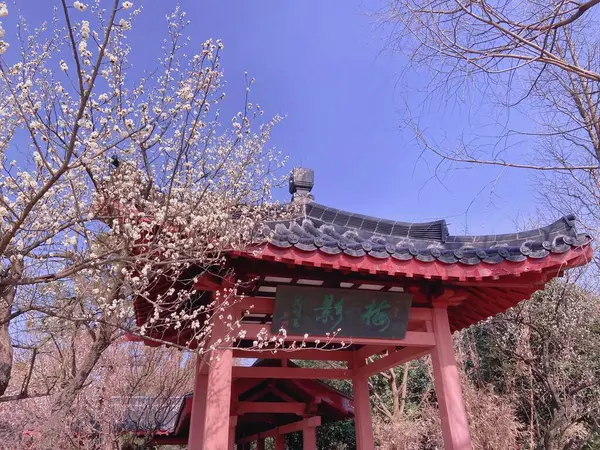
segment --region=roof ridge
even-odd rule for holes
[[[480,263],[497,264],[503,261],[521,262],[527,259],[540,259],[552,254],[566,253],[569,249],[587,246],[592,238],[585,234],[578,234],[575,227],[575,218],[571,215],[565,216],[546,226],[530,230],[503,234],[477,235],[449,235],[445,220],[423,224],[378,220],[373,217],[350,213],[311,202],[306,204],[304,212],[301,217],[269,223],[261,243],[268,242],[275,247],[284,248],[294,247],[307,252],[318,250],[329,255],[344,254],[355,257],[369,256],[379,259],[390,258],[401,261],[415,259],[422,262],[440,261],[446,264],[461,263],[467,265],[475,265]]]
[[[303,206],[307,207],[310,206],[319,208],[323,208],[334,211],[338,211],[339,213],[351,215],[357,217],[361,217],[370,218],[378,221],[385,222],[401,224],[405,224],[409,226],[416,225],[426,225],[447,224],[446,219],[438,219],[430,221],[420,222],[409,222],[383,218],[366,214],[358,213],[346,210],[330,207],[326,205],[313,201],[312,201]]]

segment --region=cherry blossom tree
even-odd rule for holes
[[[194,372],[194,358],[188,353],[172,348],[150,348],[137,343],[120,340],[110,346],[101,356],[86,384],[79,390],[71,408],[71,413],[60,425],[53,424],[51,418],[52,401],[50,397],[27,398],[20,401],[17,408],[11,403],[0,403],[0,449],[26,448],[28,444],[35,444],[39,448],[117,449],[132,448],[149,448],[155,435],[171,430],[186,394],[192,391]],[[78,360],[86,353],[90,338],[82,338],[73,345],[69,339],[50,342],[39,349],[39,362],[33,374],[32,385],[42,390],[50,380],[64,380],[72,369],[73,361],[70,349],[74,350],[74,359]],[[28,361],[24,360],[22,365],[17,357],[13,377],[22,378],[28,371]]]
[[[231,334],[219,338],[233,342],[238,336],[237,325],[225,311],[236,299],[236,280],[222,270],[225,250],[241,250],[251,243],[257,223],[283,213],[271,203],[271,189],[282,181],[279,172],[285,160],[277,150],[267,147],[270,134],[279,117],[264,121],[260,107],[248,101],[253,79],[247,78],[242,109],[222,126],[219,107],[225,97],[220,56],[224,44],[217,39],[195,44],[186,37],[187,19],[179,7],[166,17],[166,35],[157,65],[136,78],[129,75],[131,48],[126,41],[141,11],[132,1],[60,2],[56,4],[52,20],[33,29],[21,15],[16,35],[0,32],[0,241],[0,402],[51,395],[53,417],[64,417],[104,352],[124,332],[146,336],[153,327],[191,328],[198,351],[210,351],[211,316],[217,314]],[[17,386],[10,380],[16,350],[19,363],[35,369],[42,348],[54,341],[77,343],[84,336],[88,345],[79,351],[71,370],[55,384],[33,384],[27,370]],[[193,310],[184,308],[199,295],[192,282],[208,272],[228,279],[228,287],[215,300]],[[152,306],[148,322],[140,325],[133,320],[132,303],[132,298],[145,299]],[[158,298],[149,294],[157,284],[171,286]],[[14,14],[2,1],[0,16]],[[180,282],[191,270],[194,274],[187,284]]]

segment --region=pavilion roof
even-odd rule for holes
[[[123,401],[127,401],[127,407],[125,411],[123,423],[119,426],[126,431],[138,431],[151,432],[157,434],[168,434],[174,430],[179,416],[181,412],[181,407],[185,397],[179,396],[170,396],[166,397],[154,396],[138,396],[131,398],[127,398],[113,397],[113,402],[118,403]]]
[[[546,226],[512,233],[472,236],[451,234],[445,219],[423,223],[399,222],[336,209],[316,203],[310,192],[315,181],[312,169],[295,168],[290,176],[290,189],[294,214],[284,220],[265,222],[257,231],[255,245],[244,251],[230,252],[229,263],[239,279],[244,280],[249,287],[243,293],[248,296],[274,297],[279,283],[403,292],[414,294],[413,306],[431,307],[434,301],[442,294],[451,299],[448,311],[451,329],[456,331],[502,312],[528,298],[552,279],[563,274],[565,270],[586,264],[592,259],[591,236],[577,231],[575,216],[567,215]],[[150,312],[151,304],[141,300],[135,302],[138,325],[144,323]]]
[[[253,252],[253,258],[296,263],[374,273],[383,271],[390,275],[422,276],[426,278],[462,280],[469,277],[477,279],[488,277],[496,279],[500,276],[515,275],[532,270],[537,271],[550,267],[559,269],[555,276],[565,269],[589,262],[591,236],[577,232],[573,215],[565,216],[546,226],[507,234],[477,235],[455,235],[450,233],[445,219],[423,223],[399,222],[341,210],[316,203],[310,193],[314,183],[313,170],[297,168],[290,174],[290,191],[297,213],[292,218],[265,223],[259,231],[256,243],[263,246],[262,252]]]
[[[277,283],[269,285],[269,278],[299,284],[298,278],[313,278],[311,285],[323,285],[362,289],[404,291],[415,293],[415,305],[430,306],[436,292],[455,293],[456,302],[450,304],[449,317],[452,330],[458,330],[506,310],[529,297],[553,278],[562,275],[565,270],[586,264],[592,258],[591,236],[577,232],[575,216],[565,216],[546,226],[513,233],[471,236],[451,234],[445,220],[422,223],[399,222],[336,209],[316,203],[310,193],[314,177],[312,170],[299,168],[293,170],[290,179],[290,191],[297,213],[291,218],[264,224],[256,241],[257,247],[248,252],[237,255],[242,261],[251,260],[252,264],[237,263],[237,267],[245,270],[256,279],[256,295],[274,295]]]
[[[318,251],[327,255],[337,255],[342,254],[357,258],[367,256],[377,259],[393,259],[399,261],[415,260],[427,263],[437,261],[447,264],[460,263],[469,266],[480,264],[497,264],[504,261],[521,262],[531,259],[540,259],[553,254],[563,254],[574,248],[586,246],[592,241],[590,235],[577,233],[574,216],[564,216],[548,226],[513,233],[475,236],[450,234],[445,220],[422,223],[409,223],[382,219],[332,208],[313,202],[303,204],[297,216],[288,220],[267,223],[261,231],[262,243],[266,242],[275,247],[282,249],[294,248],[306,252]]]

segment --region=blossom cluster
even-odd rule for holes
[[[3,27],[1,21],[0,24],[0,55],[4,54],[8,49],[9,45],[4,39],[6,32]],[[8,14],[8,10],[7,6],[5,2],[0,2],[0,17],[6,17]]]
[[[68,321],[109,322],[121,329],[148,335],[160,329],[193,330],[189,345],[205,345],[214,320],[227,322],[227,302],[205,303],[193,309],[202,293],[189,286],[182,288],[181,279],[191,273],[213,272],[222,277],[227,253],[251,246],[257,225],[281,214],[271,200],[271,189],[284,181],[280,172],[285,160],[279,151],[268,146],[271,130],[281,119],[277,116],[265,122],[259,105],[248,101],[253,80],[249,80],[242,109],[223,127],[218,108],[225,97],[220,55],[223,48],[222,41],[205,40],[191,57],[184,31],[188,21],[179,9],[167,16],[168,38],[158,67],[137,80],[128,74],[130,48],[127,38],[140,11],[128,0],[109,11],[77,0],[67,12],[71,30],[57,23],[41,26],[14,64],[1,63],[5,72],[0,106],[4,119],[0,125],[0,250],[4,282],[18,290],[12,310],[32,308],[39,312],[31,326],[39,328],[42,315],[44,329],[55,328]],[[147,302],[151,311],[144,323],[134,323],[132,303]],[[15,151],[16,136],[28,142],[20,153]],[[230,322],[228,335],[237,329],[236,321]],[[6,5],[0,2],[0,16],[5,15]],[[241,339],[240,334],[226,339]]]

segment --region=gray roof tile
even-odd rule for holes
[[[410,223],[387,220],[339,210],[310,201],[303,205],[298,217],[289,220],[267,223],[261,234],[272,245],[282,248],[295,247],[304,251],[320,251],[327,254],[345,254],[355,257],[367,255],[380,259],[391,258],[404,261],[414,259],[425,262],[439,261],[448,264],[462,263],[468,265],[475,265],[480,263],[495,264],[505,260],[519,262],[528,258],[537,259],[553,254],[563,253],[574,247],[589,245],[591,238],[588,234],[577,234],[574,216],[566,216],[547,226],[517,233],[472,236],[450,235],[445,220],[422,223]]]

